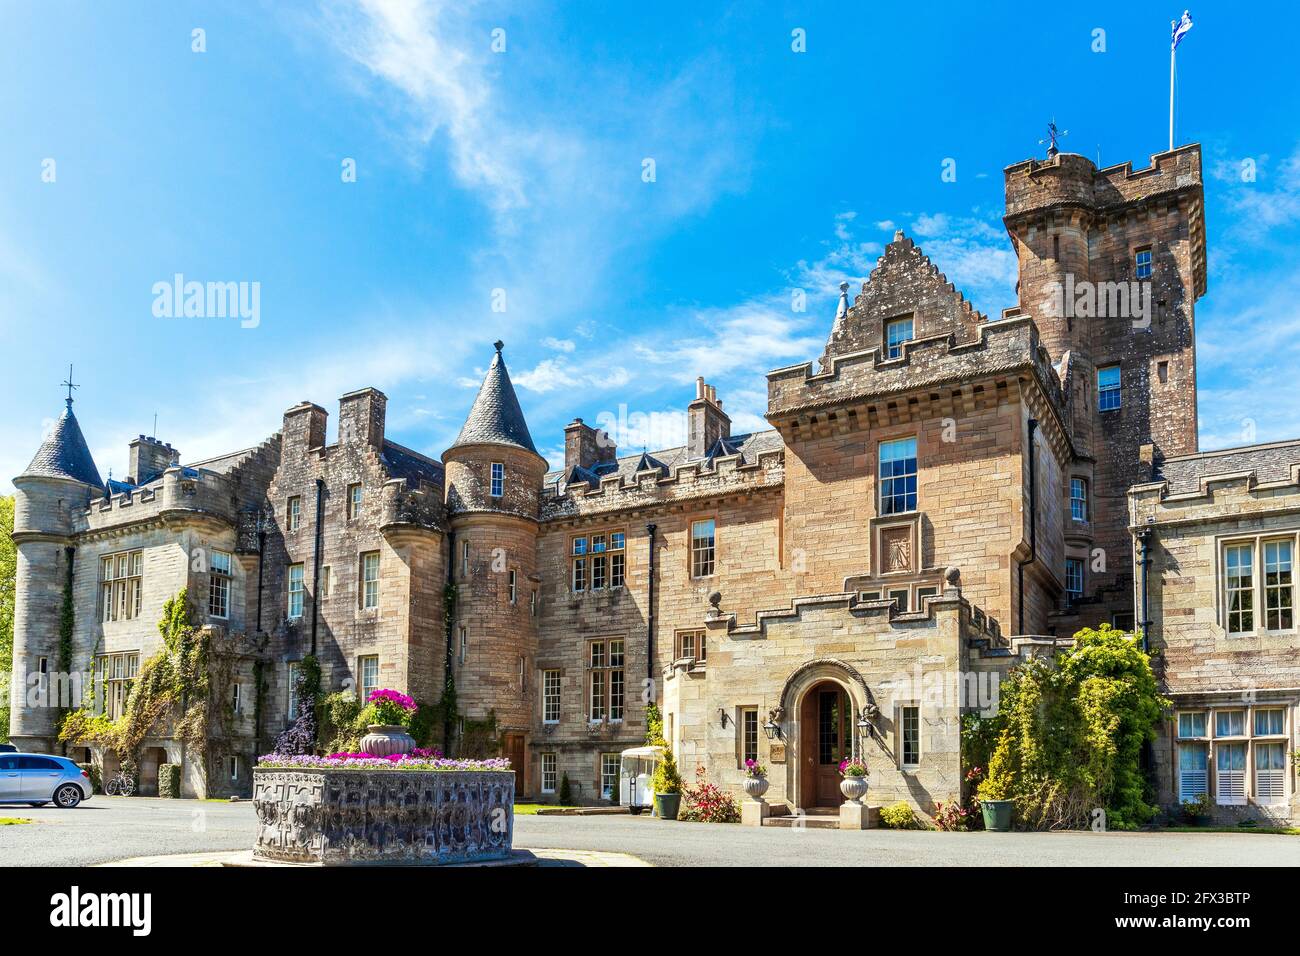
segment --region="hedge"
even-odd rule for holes
[[[165,798],[179,798],[181,794],[181,768],[179,764],[164,763],[159,766],[158,785],[158,796]]]

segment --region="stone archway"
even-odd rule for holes
[[[863,709],[874,704],[868,685],[854,667],[842,661],[827,658],[807,662],[796,669],[786,681],[780,700],[780,712],[786,726],[787,762],[787,793],[795,807],[805,810],[839,804],[831,789],[829,762],[838,763],[839,750],[856,754],[861,746],[856,729],[856,722]]]

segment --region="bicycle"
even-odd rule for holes
[[[135,791],[135,783],[132,777],[120,771],[106,784],[105,793],[109,796],[116,796],[131,797]]]

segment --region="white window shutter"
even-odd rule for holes
[[[1256,770],[1256,799],[1263,804],[1276,804],[1285,802],[1285,791],[1286,783],[1284,770],[1276,769]]]
[[[1189,770],[1180,772],[1180,800],[1193,800],[1208,791],[1208,776],[1206,770]]]
[[[1221,805],[1245,805],[1246,801],[1245,790],[1245,770],[1220,770],[1217,774],[1217,802]]]

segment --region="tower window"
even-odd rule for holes
[[[1067,593],[1072,601],[1082,597],[1084,592],[1084,564],[1081,558],[1067,558],[1065,564],[1065,584]]]
[[[510,604],[513,605],[517,602],[517,570],[511,569],[508,573],[508,599]]]
[[[1157,364],[1157,378],[1160,383],[1167,383],[1168,379],[1168,373],[1169,361],[1159,361]]]
[[[712,576],[715,570],[716,544],[714,519],[707,519],[691,523],[691,577],[696,578]]]
[[[378,552],[369,552],[361,556],[362,609],[370,609],[378,607],[379,601],[379,578],[380,556]]]
[[[886,326],[886,358],[893,359],[901,356],[903,352],[903,344],[913,339],[913,320],[910,316],[903,319],[899,319],[888,322]]]
[[[1106,411],[1121,409],[1121,371],[1119,365],[1112,365],[1097,369],[1098,395],[1098,411]]]
[[[493,462],[491,465],[491,486],[490,493],[492,497],[498,498],[504,496],[504,464],[500,462]]]
[[[288,499],[286,513],[286,524],[287,530],[294,532],[299,531],[301,516],[301,498],[297,496],[293,496]]]
[[[362,497],[362,485],[358,483],[349,486],[348,493],[348,520],[355,520],[360,517]]]
[[[1139,280],[1150,278],[1153,273],[1153,256],[1152,251],[1149,247],[1142,249],[1138,249],[1135,254],[1135,277]]]
[[[215,551],[211,553],[209,567],[209,615],[216,618],[228,618],[232,564],[230,553]]]
[[[1070,500],[1071,516],[1074,521],[1083,522],[1088,522],[1088,492],[1087,483],[1084,478],[1071,478],[1070,485]]]

